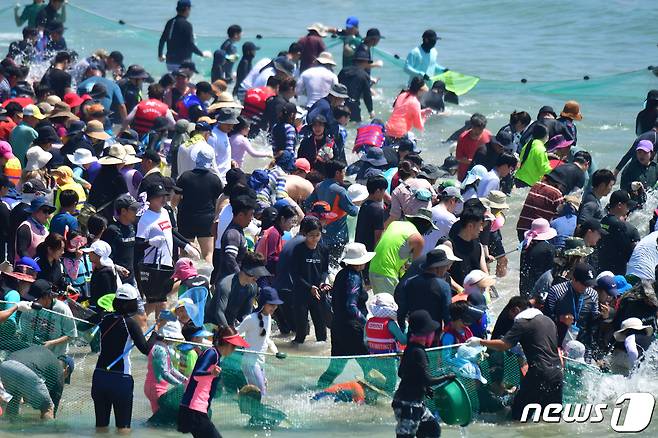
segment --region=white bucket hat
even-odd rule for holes
[[[52,158],[52,154],[44,150],[39,146],[33,146],[27,150],[26,155],[26,164],[24,170],[29,171],[35,171],[44,168],[47,164]]]
[[[375,252],[368,252],[364,244],[355,242],[347,244],[344,249],[343,255],[341,261],[348,265],[360,265],[370,262],[375,255]]]
[[[468,289],[483,288],[489,287],[495,284],[495,277],[491,276],[480,270],[473,270],[464,278],[463,285],[468,293]]]
[[[70,162],[78,166],[81,166],[95,162],[99,161],[92,153],[89,149],[84,148],[80,148],[75,150],[74,154],[67,154],[67,158],[68,158]]]
[[[334,61],[333,56],[330,52],[321,52],[317,58],[316,59],[317,62],[323,65],[327,65],[336,66],[336,62]]]
[[[99,163],[102,165],[108,165],[125,164],[126,152],[124,146],[118,143],[114,143],[116,144],[111,145],[106,155],[99,159]]]
[[[177,321],[168,321],[160,330],[160,335],[166,338],[182,340],[186,340],[185,339],[182,333],[182,329],[180,323]]]
[[[614,337],[616,341],[622,342],[626,337],[626,331],[633,330],[644,331],[646,336],[650,336],[653,332],[653,328],[649,325],[644,325],[639,318],[632,317],[624,320],[621,324],[620,330],[614,332]]]
[[[114,267],[114,262],[110,257],[111,253],[111,249],[110,245],[106,241],[99,240],[91,244],[89,248],[82,249],[83,252],[88,253],[92,252],[99,256],[101,265],[107,267]]]
[[[365,304],[371,314],[375,317],[390,318],[396,320],[397,318],[397,314],[398,306],[391,294],[387,293],[380,293],[374,296]]]
[[[317,32],[320,37],[325,37],[327,34],[326,29],[324,25],[320,23],[314,23],[306,28],[308,29],[306,30],[313,30]]]
[[[353,203],[359,203],[365,200],[369,195],[368,191],[366,186],[361,184],[351,184],[348,189],[348,196]]]

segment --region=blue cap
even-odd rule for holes
[[[34,259],[26,256],[23,256],[15,263],[17,266],[20,265],[29,267],[35,271],[36,272],[40,272],[41,270],[40,266],[37,263]]]
[[[189,7],[192,7],[191,0],[178,0],[177,5],[177,9]]]
[[[65,363],[69,370],[68,376],[66,377],[65,382],[66,384],[70,384],[70,379],[73,372],[75,368],[75,363],[73,357],[65,355],[63,355],[58,357],[58,359]]]
[[[213,335],[213,333],[203,328],[194,333],[192,336],[193,337],[208,337]]]
[[[287,198],[283,198],[278,200],[273,204],[273,206],[277,211],[281,209],[286,206],[290,206],[292,205],[289,199]]]
[[[615,275],[614,278],[615,281],[617,286],[617,291],[621,294],[631,289],[632,285],[627,282],[626,278],[622,275]]]
[[[44,196],[38,196],[32,200],[30,207],[28,210],[31,214],[43,208],[47,208],[52,213],[57,209],[53,205],[48,202]]]
[[[284,303],[279,297],[277,290],[271,287],[264,287],[260,289],[260,294],[258,299],[259,305],[271,304],[274,305],[280,305]]]
[[[346,28],[348,29],[359,26],[359,20],[358,18],[354,16],[351,16],[346,19]]]
[[[606,276],[599,278],[596,282],[596,287],[602,289],[609,295],[615,299],[619,294],[618,285],[615,277]]]

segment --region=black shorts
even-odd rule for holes
[[[206,412],[205,413],[190,409],[184,406],[180,406],[178,414],[178,425],[177,430],[182,433],[191,433],[194,438],[221,438],[221,435],[212,422]]]
[[[111,412],[114,408],[115,424],[116,428],[130,428],[132,412],[134,383],[132,376],[115,372],[96,369],[93,374],[92,381],[91,394],[94,404],[96,423],[96,427],[105,427],[109,426]]]
[[[205,217],[201,216],[202,217],[186,218],[180,218],[178,224],[178,230],[186,239],[191,240],[198,238],[212,237],[211,230],[214,219],[212,216]]]

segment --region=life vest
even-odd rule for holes
[[[460,344],[467,342],[465,341],[474,336],[471,330],[468,326],[464,326],[464,329],[463,333],[460,333],[453,328],[451,324],[447,324],[444,330],[443,334],[451,334],[455,339],[455,343]],[[442,334],[441,340],[443,345],[443,336]]]
[[[194,94],[188,94],[182,98],[177,104],[178,119],[189,119],[189,108],[195,105],[200,105],[205,111],[206,105]]]
[[[167,115],[168,107],[166,104],[156,99],[149,99],[142,101],[137,105],[135,115],[131,126],[140,136],[145,134],[151,130],[157,117],[164,117]]]
[[[36,254],[36,250],[37,246],[45,240],[48,234],[48,230],[44,227],[39,228],[34,222],[34,219],[29,218],[20,224],[18,228],[23,227],[21,226],[26,225],[30,228],[31,236],[31,241],[29,246],[27,250],[27,255],[32,258],[34,258]],[[18,255],[18,251],[16,251],[16,261],[20,260],[20,256]]]
[[[367,344],[370,354],[377,354],[394,353],[398,351],[398,345],[395,338],[388,328],[388,323],[392,319],[381,317],[372,317],[367,322],[365,328]]]
[[[377,124],[368,124],[357,128],[357,132],[354,145],[353,152],[357,153],[364,149],[365,146],[378,147],[382,148],[384,141],[384,131],[382,126]]]
[[[266,108],[266,100],[277,93],[269,87],[263,86],[248,89],[246,92],[244,100],[244,106],[241,115],[246,118],[251,119],[255,116],[259,116],[263,114]]]

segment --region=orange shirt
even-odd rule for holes
[[[355,380],[342,383],[335,384],[329,387],[324,390],[325,392],[334,394],[343,391],[350,391],[352,394],[353,402],[356,403],[361,404],[365,402],[365,391],[362,385],[357,381]]]
[[[395,138],[402,137],[413,128],[423,131],[424,127],[425,117],[423,117],[420,103],[417,97],[407,92],[403,92],[397,98],[394,105],[393,111],[385,127],[387,136]]]

